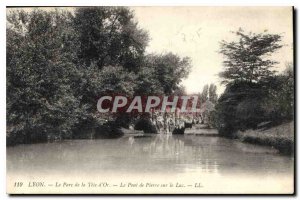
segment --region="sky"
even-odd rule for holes
[[[246,32],[261,33],[265,31],[272,34],[283,34],[282,42],[285,46],[272,56],[276,61],[281,62],[275,67],[280,73],[285,67],[285,62],[293,62],[293,34],[292,7],[131,7],[135,13],[135,17],[140,27],[148,31],[150,38],[149,45],[146,50],[149,53],[157,53],[172,52],[182,57],[187,56],[191,58],[192,62],[192,67],[190,75],[181,83],[185,86],[188,93],[195,93],[200,92],[205,84],[215,83],[217,86],[217,93],[220,94],[224,91],[225,86],[220,84],[221,80],[217,74],[223,70],[222,64],[223,56],[218,53],[220,46],[220,40],[230,41],[238,39],[231,31],[237,31],[240,27]]]

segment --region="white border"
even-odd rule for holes
[[[193,0],[153,0],[149,1],[141,0],[95,0],[91,1],[83,0],[64,0],[56,1],[50,0],[38,1],[28,0],[24,1],[18,0],[5,0],[0,2],[0,33],[1,37],[0,54],[0,60],[1,64],[0,71],[0,97],[1,101],[0,108],[0,132],[1,130],[0,145],[1,158],[0,171],[1,176],[0,183],[0,194],[1,200],[12,198],[6,194],[6,143],[5,145],[6,132],[6,61],[6,6],[98,6],[102,5],[137,6],[295,6],[296,10],[300,8],[300,1],[292,0],[282,0],[278,1],[274,0],[253,0],[249,1],[231,0],[222,1],[212,0],[203,0],[199,1]],[[53,198],[57,199],[74,198],[74,196],[22,196],[17,199],[25,199],[32,198],[36,199]],[[110,198],[118,198],[131,199],[132,197],[124,196],[126,197],[114,196],[110,197],[105,196],[101,197],[107,199]],[[97,196],[76,196],[77,199],[97,198]],[[255,197],[255,199],[270,199],[273,197]],[[162,197],[154,196],[155,199],[165,199],[171,197]],[[245,199],[251,199],[254,197],[243,197],[239,196],[238,199],[242,198]],[[136,198],[150,198],[146,196],[133,197]],[[299,20],[296,20],[296,27],[299,27]],[[221,197],[214,196],[209,199],[217,199]],[[299,97],[297,94],[297,105],[299,102]],[[297,71],[297,77],[299,77],[299,68]],[[300,88],[299,82],[298,80],[297,89]],[[299,193],[299,184],[297,184],[297,190]],[[300,56],[298,50],[296,58]],[[296,122],[299,123],[299,115]],[[299,110],[299,105],[297,108],[297,114]],[[298,44],[296,44],[296,49],[298,49]],[[299,164],[297,168],[299,174]],[[182,196],[177,198],[187,198]],[[228,199],[233,197],[227,196]],[[192,198],[200,198],[196,196]],[[297,35],[299,37],[299,31]],[[279,197],[280,199],[285,197]],[[300,136],[296,133],[298,135],[297,138]]]

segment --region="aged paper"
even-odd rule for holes
[[[293,12],[293,7],[13,7],[7,7],[7,64],[6,68],[7,74],[7,129],[6,138],[7,194],[294,194],[294,113]]]

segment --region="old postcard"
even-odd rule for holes
[[[294,76],[293,7],[110,7],[101,6],[97,7],[6,7],[6,92],[6,110],[7,194],[294,194],[294,186],[294,99]]]

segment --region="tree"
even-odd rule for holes
[[[164,94],[164,89],[163,87],[157,79],[157,77],[155,74],[155,68],[153,67],[142,66],[140,71],[137,74],[136,84],[135,93],[137,95],[160,95]]]
[[[75,97],[72,89],[73,81],[77,75],[77,71],[74,64],[74,43],[68,40],[72,37],[72,31],[69,27],[69,13],[56,11],[47,12],[36,9],[30,13],[22,11],[16,11],[8,14],[7,19],[8,22],[7,31],[7,122],[8,130],[7,135],[12,138],[19,137],[22,143],[46,141],[49,136],[62,138],[70,136],[72,127],[77,121],[79,112],[79,100]],[[8,144],[11,141],[15,142],[18,140],[8,140]]]
[[[220,53],[224,55],[224,59],[223,63],[225,70],[219,74],[222,79],[223,77],[223,83],[226,83],[226,89],[219,99],[216,106],[216,119],[218,119],[218,128],[220,133],[227,136],[231,136],[238,130],[255,129],[261,122],[272,121],[271,116],[267,110],[265,105],[270,99],[269,93],[274,90],[272,89],[272,82],[278,82],[274,71],[272,69],[278,62],[270,58],[270,56],[283,46],[279,43],[281,42],[281,35],[277,34],[269,34],[265,32],[258,34],[250,33],[246,34],[242,29],[240,29],[234,33],[238,36],[238,41],[234,41],[230,42],[222,41]]]
[[[107,95],[122,94],[127,96],[157,94],[171,94],[179,89],[181,80],[187,76],[190,66],[189,58],[182,58],[171,53],[163,55],[145,55],[145,50],[148,40],[148,35],[144,30],[140,29],[135,21],[133,12],[127,8],[121,7],[98,7],[96,8],[77,8],[74,13],[59,10],[51,11],[36,9],[32,11],[23,11],[15,10],[7,15],[7,132],[8,144],[40,142],[46,141],[50,138],[55,139],[74,138],[90,138],[91,134],[87,133],[86,128],[94,132],[98,130],[106,130],[107,134],[98,131],[100,135],[113,136],[115,130],[110,125],[103,127],[103,122],[106,116],[101,116],[97,111],[97,102],[100,95]],[[122,122],[123,116],[119,116],[122,126],[132,119],[125,118]]]
[[[77,53],[78,59],[81,64],[79,65],[82,76],[78,81],[78,95],[82,96],[81,104],[87,104],[91,113],[97,112],[95,105],[98,97],[106,91],[110,93],[113,89],[117,89],[115,92],[132,95],[132,90],[137,90],[136,81],[136,75],[130,72],[136,72],[140,75],[146,46],[148,42],[148,33],[142,29],[138,28],[138,24],[134,21],[134,13],[126,7],[87,7],[85,8],[76,8],[72,21],[72,25],[77,37],[79,47]],[[147,77],[141,75],[141,77]]]
[[[146,56],[145,65],[146,68],[151,69],[153,69],[149,71],[153,71],[153,75],[150,74],[150,76],[154,76],[155,82],[152,84],[155,84],[161,86],[163,90],[163,94],[167,95],[171,95],[174,91],[178,89],[182,80],[182,79],[187,77],[190,71],[191,66],[190,63],[190,58],[186,57],[182,58],[176,55],[171,53],[166,53],[168,54],[160,55],[150,55]]]
[[[227,42],[223,40],[221,43],[221,48],[220,52],[226,58],[223,62],[225,69],[224,71],[220,73],[220,77],[224,79],[223,83],[227,83],[235,81],[244,81],[252,83],[253,82],[263,81],[267,78],[273,75],[275,71],[271,69],[277,62],[269,58],[270,54],[275,52],[283,46],[280,43],[281,39],[281,35],[264,33],[258,34],[251,33],[246,34],[242,29],[237,30],[239,31],[234,32],[238,37],[238,41]]]
[[[78,54],[81,61],[87,66],[93,63],[97,65],[99,69],[105,66],[112,66],[119,65],[131,71],[135,71],[140,65],[143,59],[145,48],[148,42],[148,36],[147,32],[139,28],[137,23],[134,20],[134,15],[132,11],[125,7],[88,7],[86,8],[78,8],[75,10],[74,27],[78,35],[80,47]]]
[[[268,89],[266,95],[267,97],[264,102],[264,108],[266,112],[269,116],[270,120],[275,121],[283,121],[292,120],[294,117],[294,80],[293,63],[286,63],[286,69],[282,73],[275,76],[269,78],[267,87]]]
[[[260,84],[250,84],[247,82],[234,82],[228,84],[223,94],[219,98],[215,108],[216,110],[216,117],[218,121],[217,126],[220,134],[227,136],[231,136],[238,130],[255,129],[257,125],[262,122],[266,119],[266,114],[263,109],[262,104],[263,100],[266,95],[265,91],[260,88],[262,88]]]
[[[210,101],[215,104],[217,102],[218,96],[216,92],[217,88],[217,87],[216,85],[212,83],[211,85],[210,83],[209,90],[209,101]]]
[[[202,104],[206,102],[208,99],[209,91],[208,93],[209,87],[209,85],[207,84],[205,85],[204,86],[202,90],[202,93],[200,95],[200,101]]]
[[[176,95],[179,96],[183,96],[187,95],[186,89],[184,85],[180,85],[174,92],[175,97]]]

